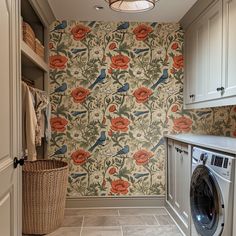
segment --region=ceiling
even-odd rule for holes
[[[193,5],[197,0],[161,0],[157,2],[156,7],[152,10],[147,12],[141,13],[119,13],[114,11],[109,8],[108,3],[104,0],[48,0],[49,3],[57,19],[61,20],[63,19],[68,20],[91,21],[123,21],[146,22],[178,22]],[[94,6],[101,6],[105,8],[99,11],[95,10]]]

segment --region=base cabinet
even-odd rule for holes
[[[178,220],[178,222],[183,231],[186,235],[190,235],[190,205],[189,198],[190,190],[191,168],[191,148],[188,144],[178,142],[170,139],[168,139],[167,144],[167,199],[166,199],[168,206],[175,215]]]

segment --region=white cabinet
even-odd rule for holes
[[[236,28],[235,24],[236,20],[236,0],[224,0],[223,3],[223,10],[224,34],[223,32],[224,40],[223,52],[224,54],[224,63],[223,78],[223,82],[222,87],[224,87],[224,94],[222,94],[226,97],[235,96],[236,94]]]
[[[206,107],[236,104],[236,69],[235,65],[236,59],[236,48],[235,44],[236,36],[236,30],[233,24],[234,20],[236,20],[236,0],[217,0],[212,4],[186,29],[185,40],[185,108],[201,108]]]
[[[167,203],[173,212],[179,220],[179,225],[182,226],[183,231],[187,234],[190,232],[190,205],[189,200],[191,165],[191,158],[189,148],[187,144],[182,143],[168,139],[167,146]]]

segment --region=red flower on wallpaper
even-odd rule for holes
[[[152,158],[154,155],[155,154],[144,149],[137,151],[133,156],[133,157],[135,160],[137,165],[144,165],[148,163],[150,158]]]
[[[116,117],[118,118],[112,118],[111,123],[111,128],[113,131],[117,131],[126,132],[128,131],[128,127],[130,123],[130,121],[126,118],[120,117]]]
[[[175,50],[179,48],[179,44],[177,43],[173,43],[171,47],[172,50]]]
[[[73,36],[74,40],[79,41],[83,40],[91,30],[91,29],[83,25],[80,24],[75,26],[71,29],[71,33]]]
[[[115,106],[114,104],[109,107],[109,112],[113,112],[116,111],[116,104]]]
[[[175,56],[173,60],[174,60],[174,64],[173,65],[176,69],[180,69],[183,68],[184,64],[184,59],[183,55],[178,55],[180,56]]]
[[[81,165],[85,164],[87,160],[91,155],[90,153],[82,149],[78,149],[78,150],[72,153],[71,156],[75,164],[80,165]]]
[[[116,43],[114,42],[113,42],[109,45],[109,49],[112,50],[116,49],[117,47]]]
[[[150,88],[143,87],[139,87],[141,88],[136,89],[133,94],[136,99],[136,102],[139,103],[143,103],[147,101],[148,101],[149,97],[153,94],[152,90],[148,89]]]
[[[51,69],[65,69],[67,61],[68,61],[67,57],[59,55],[52,55],[54,56],[50,56],[49,59],[49,64]]]
[[[181,131],[184,132],[189,132],[191,130],[192,124],[193,123],[192,120],[186,117],[182,116],[183,117],[177,118],[174,120],[174,128],[173,126],[174,130],[175,130],[179,132]]]
[[[125,181],[121,179],[117,179],[119,180],[112,181],[111,184],[111,192],[117,194],[121,194],[126,195],[128,193],[128,189],[130,185],[129,182]]]
[[[172,106],[171,111],[173,112],[177,112],[179,109],[178,104],[177,106],[176,104]]]
[[[109,170],[109,174],[112,175],[116,173],[117,173],[117,169],[115,167],[111,167]]]
[[[129,57],[125,56],[121,54],[111,57],[111,67],[115,69],[127,69],[129,65],[130,60]]]
[[[151,27],[144,24],[142,24],[138,26],[133,30],[134,35],[135,33],[136,38],[138,41],[142,41],[146,39],[151,32],[153,32],[153,29]]]
[[[90,91],[89,90],[82,87],[79,87],[75,89],[71,92],[71,96],[73,97],[73,101],[76,103],[83,103],[87,97],[90,93]]]
[[[54,117],[50,119],[50,123],[51,125],[52,131],[63,132],[64,132],[68,123],[69,122],[65,119],[60,117]]]

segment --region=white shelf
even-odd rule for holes
[[[34,66],[38,67],[43,70],[43,71],[48,72],[48,68],[49,68],[47,63],[38,55],[22,40],[21,43],[21,48],[22,56],[26,57],[29,60],[21,60],[23,61],[23,65]]]

